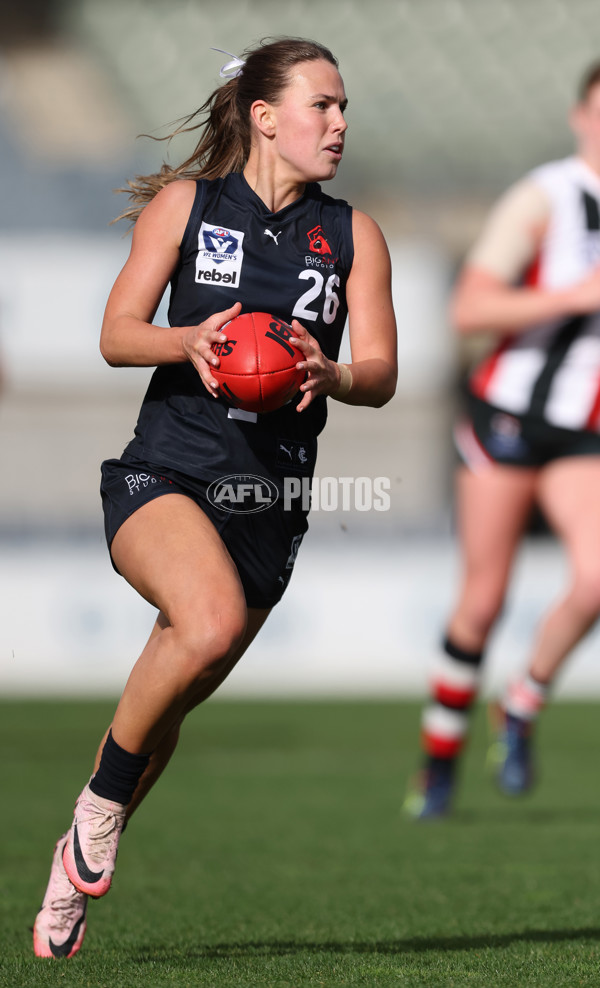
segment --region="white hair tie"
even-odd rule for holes
[[[225,50],[217,48],[212,48],[210,49],[230,56],[232,60],[221,67],[219,74],[221,78],[226,78],[230,79],[238,77],[242,72],[245,65],[245,61]]]

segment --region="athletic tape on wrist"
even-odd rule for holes
[[[340,371],[340,383],[337,389],[332,393],[331,397],[339,400],[345,397],[349,392],[353,384],[352,374],[349,366],[345,364],[338,364]]]

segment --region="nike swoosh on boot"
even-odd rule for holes
[[[85,920],[85,912],[76,923],[73,928],[69,937],[63,944],[55,944],[50,937],[48,941],[49,947],[53,955],[57,958],[68,957],[72,949],[78,938],[81,925]]]
[[[77,824],[73,825],[73,853],[76,866],[79,875],[82,881],[91,884],[97,882],[102,878],[104,871],[96,872],[91,871],[84,860],[79,840],[78,833]]]

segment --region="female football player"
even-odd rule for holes
[[[345,151],[347,99],[335,57],[323,45],[300,39],[266,41],[223,67],[221,74],[228,79],[183,126],[200,129],[198,145],[184,164],[131,182],[132,207],[124,215],[135,221],[130,255],[109,296],[101,334],[101,351],[110,366],[156,366],[132,439],[121,457],[102,464],[102,493],[107,539],[114,568],[159,612],[151,636],[133,668],[97,756],[92,777],[77,800],[72,826],[56,845],[48,889],[34,928],[34,950],[40,957],[73,956],[83,942],[87,896],[102,897],[110,887],[122,827],[172,757],[183,717],[218,688],[248,647],[287,586],[308,519],[301,501],[258,513],[228,513],[212,505],[206,494],[211,482],[223,476],[257,474],[281,488],[285,476],[311,477],[319,433],[325,424],[327,397],[354,405],[382,406],[393,396],[396,380],[396,345],[389,256],[383,236],[373,219],[322,192],[319,183],[334,178]],[[227,323],[242,311],[267,311],[290,323],[307,377],[295,401],[267,415],[241,413],[227,404],[212,373],[220,363],[211,346],[227,341]],[[152,323],[165,288],[170,284],[169,328]],[[348,315],[352,364],[337,363],[341,335]]]
[[[433,675],[431,700],[424,712],[422,736],[425,754],[422,792],[406,806],[421,818],[447,814],[455,787],[457,763],[467,734],[469,708],[475,700],[485,645],[501,611],[513,560],[535,502],[564,544],[572,570],[567,588],[540,626],[524,674],[511,683],[502,702],[496,778],[502,791],[515,796],[530,789],[536,776],[532,750],[532,730],[557,672],[574,647],[593,626],[600,612],[600,245],[600,66],[598,62],[585,74],[570,121],[577,140],[576,155],[538,167],[508,191],[494,209],[459,278],[453,302],[454,324],[463,335],[485,330],[500,335],[500,341],[469,378],[467,415],[456,429],[456,443],[463,462],[457,477],[457,512],[464,576]]]

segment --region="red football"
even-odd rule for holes
[[[304,355],[288,341],[294,335],[291,326],[271,314],[260,312],[240,314],[223,327],[223,333],[228,337],[226,342],[213,344],[212,349],[219,358],[221,366],[212,369],[213,376],[220,384],[220,391],[230,404],[243,410],[257,412],[271,412],[281,407],[295,395],[305,378],[305,371],[296,369],[296,364]]]

